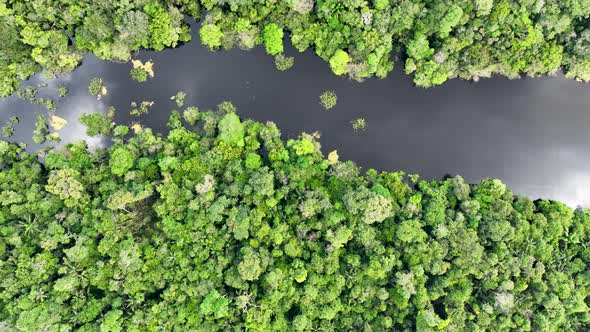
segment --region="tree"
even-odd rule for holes
[[[202,314],[206,316],[212,316],[216,319],[220,319],[226,317],[229,313],[229,305],[230,301],[226,298],[221,296],[217,290],[212,290],[205,298],[201,304],[199,308]]]
[[[242,260],[238,266],[238,270],[241,278],[246,281],[252,281],[257,280],[260,275],[263,271],[261,260],[258,254],[253,251],[253,250],[246,248],[245,253]]]
[[[178,107],[182,107],[184,104],[184,102],[186,97],[186,93],[183,91],[178,91],[176,95],[172,96],[170,99],[175,101]]]
[[[333,108],[337,103],[337,96],[335,92],[331,90],[322,93],[319,98],[320,98],[320,103],[324,109],[328,110]]]
[[[283,29],[278,26],[278,25],[274,23],[270,23],[264,27],[263,36],[264,43],[266,51],[269,55],[275,56],[283,52]]]
[[[55,115],[51,115],[49,118],[49,123],[52,128],[57,131],[61,130],[66,124],[67,126],[68,121],[62,118]]]
[[[2,130],[3,136],[7,138],[12,136],[14,131],[14,126],[16,126],[20,121],[20,120],[18,117],[14,116],[11,117],[10,117],[5,126],[2,127]]]
[[[218,25],[212,24],[205,24],[200,28],[199,32],[200,38],[202,43],[211,49],[219,48],[222,45],[221,40],[224,35]]]
[[[220,141],[242,147],[244,146],[244,127],[239,118],[235,113],[228,113],[220,120],[218,125],[220,134],[219,137]]]
[[[107,94],[107,90],[105,86],[104,87],[102,78],[96,77],[91,80],[91,81],[88,87],[88,91],[90,95],[94,96],[98,99],[99,99]]]
[[[426,35],[420,34],[416,34],[413,40],[408,43],[407,48],[408,56],[416,60],[420,60],[423,59],[428,58],[434,54],[434,50],[430,48]]]
[[[143,68],[132,68],[130,71],[130,75],[133,80],[139,82],[144,82],[147,80],[148,74]]]
[[[275,58],[275,64],[276,68],[280,71],[284,71],[290,69],[294,64],[294,58],[292,57],[287,57],[282,54],[278,54]]]
[[[58,96],[63,98],[63,97],[67,96],[68,92],[69,92],[68,88],[62,85],[58,87]]]
[[[48,192],[55,195],[65,202],[66,206],[72,207],[78,204],[84,193],[84,186],[77,180],[80,176],[79,172],[73,169],[66,168],[55,171],[48,179],[47,185],[44,187]]]
[[[130,111],[130,115],[139,116],[149,113],[150,109],[154,105],[154,101],[143,101],[138,105],[134,100],[130,105],[134,108]]]
[[[342,75],[346,73],[347,71],[347,67],[350,60],[348,53],[344,51],[339,49],[334,54],[330,59],[329,63],[332,70],[336,75]]]
[[[200,113],[199,115],[199,110],[197,107],[193,107],[191,106],[186,109],[183,113],[183,118],[184,118],[186,122],[193,126],[197,123],[195,122],[199,119]]]
[[[47,122],[44,116],[39,114],[37,116],[37,120],[35,124],[35,128],[33,132],[33,141],[37,144],[42,144],[46,141],[46,137],[49,133]]]
[[[112,152],[109,163],[110,164],[111,172],[115,175],[121,176],[125,174],[128,170],[132,168],[134,164],[135,156],[133,152],[123,147],[119,147]]]
[[[157,51],[161,51],[166,47],[174,47],[178,41],[182,39],[181,33],[181,29],[173,20],[171,16],[172,13],[164,9],[164,8],[159,1],[150,1],[144,6],[143,10],[148,16],[148,28],[150,40],[151,41],[150,46]]]
[[[86,133],[88,136],[105,135],[109,135],[111,132],[115,124],[112,121],[112,116],[102,114],[98,112],[91,113],[87,113],[83,114],[79,119],[80,123],[86,126]]]
[[[393,215],[393,211],[391,201],[387,198],[365,188],[362,188],[357,191],[349,191],[343,198],[344,203],[349,213],[354,216],[358,216],[364,223],[369,224],[376,222],[381,222]]]
[[[353,130],[357,131],[361,130],[365,130],[367,128],[367,124],[365,119],[363,118],[358,118],[352,121],[351,122]]]

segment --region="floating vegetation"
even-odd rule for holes
[[[26,100],[31,102],[35,102],[34,101],[38,92],[37,88],[36,88],[32,86],[26,86],[28,87],[18,89],[16,94],[19,99]]]
[[[99,112],[86,113],[81,116],[79,120],[86,128],[86,134],[91,137],[99,135],[110,135],[113,128],[114,128],[115,124],[113,121],[115,111],[114,107],[110,107],[107,111],[106,116]]]
[[[320,104],[327,110],[332,109],[337,103],[337,96],[335,92],[331,90],[327,91],[326,91],[320,95]]]
[[[153,68],[154,63],[150,60],[143,64],[141,60],[132,60],[133,67],[130,71],[131,78],[138,82],[144,82],[147,80],[148,76],[152,78],[155,76]]]
[[[108,93],[107,89],[103,84],[103,79],[98,77],[94,77],[91,81],[88,87],[88,91],[90,95],[94,96],[99,100]]]
[[[9,119],[6,123],[6,125],[2,127],[2,133],[4,137],[8,138],[12,136],[14,132],[14,126],[18,124],[20,120],[17,116],[13,116],[9,118]]]
[[[199,109],[196,107],[193,106],[186,108],[184,112],[183,113],[183,117],[186,122],[193,126],[197,123],[196,122],[199,118]]]
[[[62,98],[66,96],[67,96],[68,92],[69,92],[68,88],[62,85],[63,86],[59,86],[57,90],[58,96]]]
[[[47,140],[47,136],[49,133],[48,125],[46,119],[43,115],[39,114],[38,113],[37,118],[35,125],[35,128],[33,132],[32,140],[37,144],[43,144]]]
[[[136,116],[140,116],[149,112],[150,108],[154,105],[154,101],[143,101],[138,105],[135,101],[130,104],[133,108],[130,112],[130,114]]]
[[[183,91],[178,91],[177,94],[171,97],[170,98],[170,99],[175,101],[178,107],[182,107],[184,105],[186,96],[187,94]]]
[[[355,131],[364,130],[367,128],[367,124],[365,119],[363,118],[358,118],[352,121],[351,120],[352,127]]]
[[[276,68],[280,71],[285,71],[291,68],[294,64],[294,57],[288,57],[283,54],[278,54],[275,58],[275,64]]]
[[[54,132],[46,135],[46,139],[49,141],[52,141],[57,143],[61,142],[60,134],[56,132]]]

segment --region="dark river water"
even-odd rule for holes
[[[513,192],[536,198],[558,199],[572,206],[590,206],[590,86],[556,76],[548,78],[510,80],[503,78],[484,79],[477,83],[453,80],[430,90],[414,87],[409,76],[403,75],[400,63],[386,80],[371,79],[361,83],[334,76],[328,65],[310,51],[299,53],[291,47],[286,47],[286,53],[295,57],[295,66],[286,72],[276,71],[272,57],[265,55],[263,49],[211,52],[201,45],[196,32],[193,41],[179,48],[158,52],[141,51],[138,55],[139,60],[154,60],[156,77],[144,83],[133,82],[129,77],[130,64],[112,63],[88,55],[81,66],[70,75],[48,82],[49,86],[40,90],[40,95],[54,95],[57,86],[64,84],[71,90],[68,97],[58,100],[56,114],[70,121],[61,131],[62,143],[86,139],[83,128],[77,121],[80,114],[105,109],[112,104],[117,110],[116,122],[125,123],[139,120],[128,115],[131,101],[154,100],[155,104],[150,113],[139,118],[140,123],[157,131],[165,131],[165,122],[175,103],[169,98],[181,89],[187,93],[186,105],[197,105],[200,109],[211,108],[225,100],[233,101],[241,116],[262,121],[274,121],[282,130],[284,138],[294,137],[299,133],[320,131],[324,153],[337,149],[341,160],[353,160],[365,168],[393,171],[398,170],[421,174],[425,179],[439,179],[445,175],[461,174],[468,182],[477,182],[487,177],[501,179]],[[36,114],[48,112],[43,108],[11,97],[0,101],[0,120],[3,124],[12,114],[22,118],[11,141],[25,141],[33,150],[39,147],[30,141]],[[99,101],[87,93],[87,85],[95,75],[103,78],[109,93]],[[318,97],[324,90],[334,90],[338,96],[338,105],[327,112],[318,103]],[[359,117],[366,118],[367,130],[355,132],[349,123]],[[88,143],[94,147],[106,143],[102,138],[91,138]],[[37,86],[43,78],[37,75],[29,83]]]

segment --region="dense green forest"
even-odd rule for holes
[[[498,179],[469,185],[460,176],[439,181],[421,181],[418,176],[369,170],[364,173],[351,161],[339,161],[335,150],[324,157],[315,136],[306,134],[284,142],[275,124],[240,120],[231,104],[223,103],[218,111],[203,111],[191,106],[182,113],[174,111],[167,123],[171,130],[165,138],[146,128],[115,125],[108,116],[93,113],[82,116],[91,134],[112,134],[113,146],[90,152],[84,142],[31,155],[21,146],[0,141],[0,328],[4,331],[419,331],[586,331],[590,329],[589,293],[590,289],[590,210],[572,209],[560,203],[546,200],[533,201],[512,194]]]
[[[590,79],[590,0],[291,0],[249,0],[245,1],[183,0],[0,0],[0,96],[10,95],[24,78],[42,70],[49,76],[69,72],[78,65],[84,52],[91,52],[104,59],[128,62],[140,48],[160,50],[188,41],[191,37],[186,15],[199,19],[204,12],[199,33],[202,43],[213,49],[239,47],[247,50],[263,43],[267,52],[276,57],[279,69],[289,68],[292,60],[285,61],[283,40],[286,36],[299,52],[310,48],[329,64],[335,74],[346,75],[359,80],[370,76],[384,77],[392,70],[394,55],[400,52],[407,74],[413,74],[416,85],[428,87],[442,83],[450,78],[476,79],[494,74],[516,77],[523,74],[538,76],[563,69],[568,77],[586,81]]]

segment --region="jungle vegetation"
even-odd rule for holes
[[[563,70],[568,77],[586,81],[590,80],[590,0],[368,0],[258,0],[238,1],[190,0],[108,0],[102,1],[80,0],[0,0],[0,32],[3,41],[0,45],[0,96],[12,95],[22,79],[42,70],[48,77],[69,72],[78,65],[84,52],[91,52],[105,60],[130,61],[136,51],[143,48],[157,50],[176,46],[191,39],[190,29],[184,15],[203,20],[199,32],[202,43],[211,49],[252,48],[260,44],[276,59],[279,69],[287,69],[292,62],[283,56],[285,37],[299,51],[311,49],[329,64],[335,74],[348,76],[358,80],[373,76],[384,77],[392,70],[395,56],[400,55],[406,73],[412,74],[417,85],[427,87],[440,84],[451,78],[476,79],[494,74],[516,77],[523,75],[538,76]],[[146,81],[146,73],[135,66],[131,73],[136,81]]]
[[[223,102],[217,111],[202,111],[193,106],[171,114],[167,137],[136,125],[131,135],[128,127],[112,123],[112,114],[88,113],[82,117],[91,134],[113,134],[111,147],[90,151],[83,141],[29,155],[23,147],[0,140],[0,327],[6,331],[387,331],[399,330],[440,331],[587,331],[590,327],[589,293],[590,289],[590,210],[572,209],[559,202],[530,199],[512,194],[499,180],[485,180],[478,184],[468,184],[459,176],[431,182],[400,172],[363,171],[351,161],[340,161],[336,150],[324,157],[315,136],[306,134],[285,142],[275,124],[239,119],[232,104]],[[39,124],[39,135],[46,134],[48,124]]]

